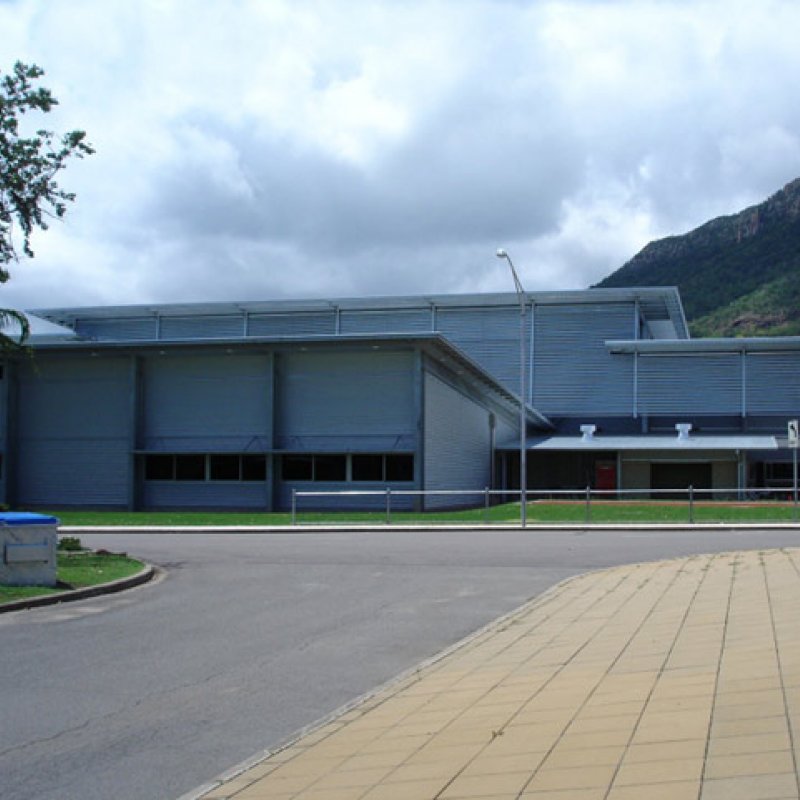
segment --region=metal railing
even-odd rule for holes
[[[588,486],[583,489],[534,489],[526,491],[527,513],[531,525],[642,523],[689,523],[782,522],[797,523],[800,516],[797,492],[791,487],[761,487],[698,489],[691,486],[671,489],[594,489]],[[470,490],[409,490],[385,489],[333,491],[293,490],[291,505],[292,525],[315,523],[369,524],[406,522],[412,524],[514,524],[520,521],[520,489],[493,489],[485,488]]]

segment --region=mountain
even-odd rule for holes
[[[675,285],[680,289],[687,318],[694,336],[800,335],[800,177],[764,202],[733,215],[717,218],[684,235],[670,237],[650,243],[632,259],[597,285],[604,287]]]

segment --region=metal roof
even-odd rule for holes
[[[340,310],[383,310],[446,307],[518,306],[516,294],[510,293],[438,294],[407,296],[251,301],[225,301],[38,309],[31,309],[27,313],[57,324],[73,327],[76,320],[99,319],[125,319],[146,317],[218,316],[223,315],[282,313]],[[643,314],[647,320],[669,320],[678,338],[688,336],[688,329],[677,289],[673,287],[634,287],[622,288],[532,292],[526,293],[529,302],[537,305],[582,304],[630,301],[638,301]]]
[[[611,340],[604,343],[611,353],[670,354],[730,353],[783,351],[800,349],[800,336],[789,337],[708,338],[683,340]]]
[[[658,451],[769,450],[778,450],[778,443],[775,436],[767,435],[732,435],[692,435],[684,439],[679,439],[677,435],[668,436],[664,435],[594,436],[587,438],[580,436],[554,436],[529,438],[527,444],[528,450],[585,452],[598,451]],[[501,449],[515,449],[514,444],[503,445]]]

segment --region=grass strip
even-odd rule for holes
[[[528,503],[528,517],[530,524],[547,525],[597,523],[687,524],[690,520],[689,504],[684,501],[649,501],[593,500],[588,511],[585,501],[543,501]],[[199,511],[177,512],[140,512],[54,510],[47,512],[59,518],[62,525],[97,526],[266,526],[291,524],[291,515],[284,512],[209,512]],[[694,502],[692,512],[693,521],[704,523],[746,523],[793,522],[796,513],[791,502],[715,502]],[[392,511],[390,517],[392,524],[491,524],[514,523],[519,520],[519,503],[459,510],[416,512]],[[382,509],[373,511],[298,511],[297,522],[301,524],[382,524],[386,522],[386,512]]]
[[[55,587],[37,586],[27,586],[23,587],[0,585],[0,603],[63,592],[70,588],[75,589],[94,586],[134,575],[145,567],[143,563],[123,555],[85,552],[71,553],[58,552],[57,557],[57,578],[64,586]]]

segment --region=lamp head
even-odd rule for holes
[[[506,250],[502,248],[498,248],[496,252],[496,256],[499,258],[507,258],[508,256]]]

